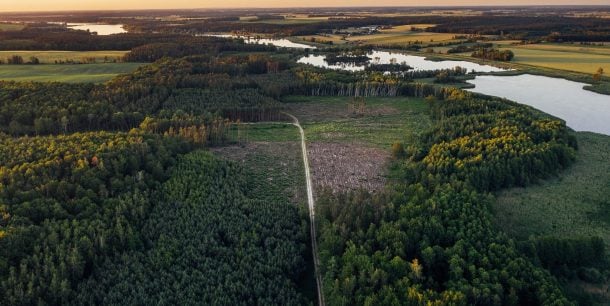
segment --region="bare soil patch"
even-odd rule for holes
[[[384,175],[384,171],[390,156],[389,151],[377,148],[372,148],[357,144],[314,142],[308,144],[308,153],[311,167],[313,183],[316,191],[323,187],[328,187],[335,191],[348,191],[360,189],[365,189],[369,191],[374,192],[382,190],[386,182]]]

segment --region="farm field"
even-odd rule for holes
[[[588,133],[577,133],[579,148],[576,163],[557,177],[526,188],[514,188],[501,192],[494,208],[496,223],[509,235],[518,239],[526,239],[531,235],[548,235],[560,238],[579,238],[593,235],[602,237],[606,243],[610,245],[610,162],[610,136]]]
[[[519,47],[512,46],[508,48],[501,48],[501,50],[506,49],[512,50],[515,54],[513,61],[515,63],[524,64],[542,67],[586,73],[594,73],[600,66],[606,71],[610,71],[610,49],[604,48],[583,48],[568,46],[559,46],[553,45],[549,46],[543,45],[531,45],[533,46]]]
[[[396,26],[390,29],[385,29],[380,32],[387,33],[408,33],[412,31],[412,29],[425,29],[430,28],[436,26],[436,24],[410,24],[406,25]]]
[[[84,82],[100,83],[111,79],[117,75],[131,72],[143,64],[139,63],[110,63],[106,64],[90,64],[38,65],[0,65],[0,80],[9,81],[24,81],[55,82],[82,83]]]
[[[456,34],[449,33],[416,32],[411,32],[409,33],[384,33],[354,36],[347,38],[348,41],[356,41],[371,45],[382,45],[405,44],[417,42],[427,43],[432,42],[449,42],[453,41],[458,42],[455,38]]]
[[[30,57],[35,57],[39,59],[42,64],[53,64],[57,62],[65,62],[70,61],[83,63],[94,58],[97,63],[121,61],[119,60],[129,51],[53,51],[0,51],[0,60],[4,60],[9,57],[15,55],[21,56],[26,61],[28,61]]]
[[[17,31],[22,30],[25,26],[24,24],[14,23],[0,23],[0,31]]]

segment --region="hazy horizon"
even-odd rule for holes
[[[84,10],[135,10],[158,9],[222,9],[251,8],[296,8],[319,7],[381,7],[386,6],[423,7],[434,6],[445,7],[468,6],[525,6],[548,5],[610,5],[610,0],[586,0],[576,4],[569,0],[545,1],[532,1],[522,0],[509,2],[496,0],[485,1],[473,0],[449,1],[445,0],[418,1],[408,0],[384,0],[376,1],[372,6],[370,1],[358,0],[339,0],[335,1],[311,0],[306,2],[291,0],[280,1],[276,0],[251,1],[235,0],[229,0],[220,2],[207,0],[202,1],[177,0],[169,2],[162,0],[137,0],[133,1],[115,0],[93,0],[85,2],[81,0],[57,0],[51,2],[47,0],[32,0],[28,1],[18,0],[6,0],[0,11],[5,12],[36,11],[61,11]]]

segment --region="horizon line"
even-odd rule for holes
[[[21,10],[17,11],[0,9],[0,13],[63,13],[86,12],[122,12],[167,11],[194,11],[198,10],[203,11],[207,10],[211,11],[216,10],[271,10],[294,9],[345,9],[356,8],[360,9],[369,8],[454,8],[517,8],[540,7],[610,7],[610,4],[533,4],[511,5],[491,5],[482,4],[478,5],[411,5],[405,6],[387,5],[371,6],[365,5],[343,6],[297,6],[275,7],[258,7],[254,6],[236,7],[214,7],[202,8],[194,7],[172,8],[159,8],[107,9],[88,9],[68,10],[64,9],[52,10]]]

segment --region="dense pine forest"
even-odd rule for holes
[[[416,70],[404,63],[370,65],[357,73],[297,64],[296,58],[313,52],[246,43],[241,39],[193,36],[206,31],[231,31],[287,35],[329,33],[337,28],[416,23],[438,23],[436,30],[468,34],[488,34],[508,29],[507,36],[559,37],[555,30],[571,20],[563,17],[546,17],[525,35],[520,24],[535,20],[530,16],[499,18],[491,25],[487,17],[365,17],[358,19],[330,19],[327,23],[293,24],[234,23],[234,16],[189,21],[182,26],[133,20],[129,27],[143,32],[101,36],[45,23],[31,23],[21,31],[0,31],[0,50],[130,50],[120,61],[143,64],[134,71],[103,83],[81,83],[0,81],[0,305],[316,305],[318,299],[303,284],[314,276],[307,206],[297,204],[283,191],[270,191],[273,179],[259,180],[250,167],[215,155],[209,149],[230,146],[245,150],[249,126],[294,122],[288,113],[290,96],[341,97],[358,101],[362,112],[344,117],[365,116],[367,98],[409,97],[426,102],[426,114],[433,124],[408,144],[398,142],[384,150],[392,153],[386,185],[378,192],[317,190],[315,214],[322,294],[327,305],[572,305],[580,302],[565,292],[563,284],[574,279],[603,279],[608,273],[606,242],[596,235],[574,239],[531,235],[527,240],[514,240],[494,225],[492,208],[498,191],[517,186],[526,187],[559,174],[575,162],[579,146],[573,131],[561,120],[521,104],[469,92],[455,86],[470,74],[466,69]],[[314,52],[327,55],[331,63],[368,61],[366,46],[347,48],[320,48]],[[583,25],[596,31],[573,30],[560,35],[567,39],[608,34],[610,22],[596,19]],[[479,48],[471,56],[490,60],[511,61],[513,52]],[[282,138],[279,128],[269,133]]]

